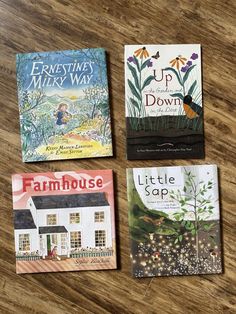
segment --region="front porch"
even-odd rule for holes
[[[68,233],[67,229],[63,226],[49,226],[45,227],[39,227],[40,252],[40,256],[41,255],[43,259],[59,259],[62,257],[69,257]]]

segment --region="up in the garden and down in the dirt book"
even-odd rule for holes
[[[217,274],[222,272],[220,220],[217,169],[216,165],[202,165],[200,166],[166,167],[154,168],[136,168],[127,170],[129,223],[131,242],[131,252],[132,272],[135,277],[170,276],[175,275]]]
[[[100,48],[87,49],[63,51],[17,54],[16,64],[21,134],[22,156],[24,162],[79,158],[112,156],[112,146],[108,90],[107,78],[106,57],[104,49]]]
[[[203,114],[202,93],[201,66],[201,54],[200,45],[196,44],[190,44],[186,45],[131,45],[125,46],[125,92],[126,114],[127,136],[127,159],[147,159],[204,158]]]

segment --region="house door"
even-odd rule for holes
[[[51,253],[51,239],[50,235],[47,235],[47,255],[50,255]]]
[[[57,252],[58,239],[58,235],[56,234],[48,234],[47,237],[47,255],[52,255],[53,248],[54,249],[55,249],[55,247]]]

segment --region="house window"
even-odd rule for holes
[[[43,251],[44,249],[44,242],[43,237],[44,236],[40,235],[40,250]]]
[[[19,251],[30,251],[30,235],[28,234],[20,234],[19,237]]]
[[[70,213],[70,224],[73,224],[80,223],[80,213]]]
[[[75,231],[77,232],[70,232],[70,242],[71,248],[77,248],[81,247],[81,232],[79,231]]]
[[[104,222],[104,211],[98,211],[100,212],[95,212],[95,222]]]
[[[59,244],[58,243],[57,234],[52,234],[51,237],[51,243],[55,245]]]
[[[95,246],[98,247],[102,247],[106,246],[106,234],[105,230],[95,230]]]
[[[57,223],[56,214],[51,214],[47,215],[47,225],[56,225]]]
[[[66,249],[67,245],[67,235],[62,233],[61,236],[61,249],[64,250]]]

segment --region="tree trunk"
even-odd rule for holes
[[[196,196],[195,194],[194,203],[194,208],[195,224],[195,230],[196,234],[195,232],[196,248],[196,256],[198,262],[199,256],[199,239],[198,230],[198,226],[197,207],[196,200]]]
[[[96,104],[94,104],[93,107],[91,115],[91,119],[95,118],[94,117],[94,113],[96,108]]]
[[[196,228],[196,236],[195,234],[196,242],[196,252],[197,262],[199,259],[199,238],[198,231]]]
[[[103,136],[105,136],[106,128],[109,117],[108,115],[105,121],[103,132]]]

